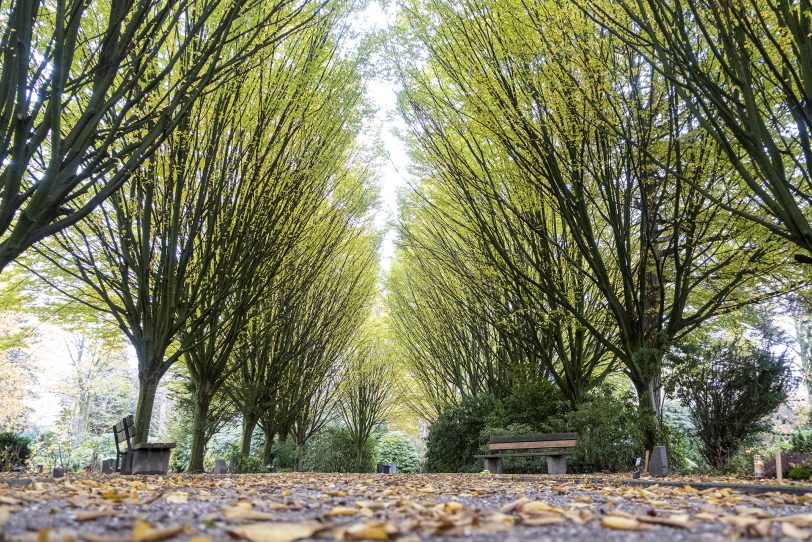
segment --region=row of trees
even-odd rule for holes
[[[39,301],[56,291],[123,332],[135,352],[139,368],[134,441],[148,441],[157,388],[171,367],[180,373],[193,416],[190,471],[202,471],[206,443],[226,421],[239,414],[243,420],[242,451],[247,454],[257,426],[266,434],[265,460],[269,465],[274,435],[293,436],[300,446],[323,426],[337,393],[340,373],[369,370],[371,338],[359,332],[370,316],[376,287],[378,235],[369,218],[376,193],[368,185],[367,159],[356,138],[366,112],[358,66],[361,53],[343,45],[349,3],[190,0],[29,2],[22,0],[3,3],[3,149],[0,216],[0,270],[13,260],[46,282],[50,291],[36,293]]]
[[[407,3],[396,56],[420,46],[428,58],[396,64],[405,89],[401,99],[420,185],[404,199],[401,246],[391,283],[390,301],[401,349],[424,392],[425,402],[437,412],[459,397],[508,388],[515,379],[552,379],[575,408],[611,371],[622,370],[636,389],[645,446],[655,445],[662,413],[664,356],[673,347],[722,316],[798,288],[808,275],[808,262],[810,77],[804,77],[812,16],[807,2],[676,3],[664,0],[619,3],[501,2],[419,0]]]

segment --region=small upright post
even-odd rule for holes
[[[783,481],[783,474],[782,455],[780,449],[776,454],[775,464],[776,466],[776,477],[779,482]]]

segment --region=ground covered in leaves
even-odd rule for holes
[[[69,476],[58,479],[25,480],[0,477],[0,515],[6,540],[60,541],[83,540],[90,542],[180,540],[199,542],[219,540],[247,540],[255,542],[287,542],[297,540],[388,540],[415,541],[423,539],[492,541],[557,540],[723,540],[733,538],[812,540],[812,494],[790,495],[773,492],[753,496],[726,489],[700,491],[687,487],[629,487],[614,479],[552,478],[541,476],[504,476],[468,474],[422,475],[366,475],[288,473],[263,475],[135,477],[105,476]]]

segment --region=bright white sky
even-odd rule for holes
[[[383,157],[377,169],[381,200],[381,204],[376,216],[376,224],[379,229],[387,231],[381,249],[381,262],[385,272],[389,269],[393,255],[395,238],[394,221],[397,217],[397,195],[399,190],[407,186],[409,162],[405,145],[396,133],[404,128],[403,120],[396,111],[398,88],[394,82],[386,79],[384,73],[367,79],[366,88],[368,101],[376,108],[375,117],[362,136],[362,140],[366,145],[374,146],[382,151]],[[385,29],[393,23],[397,12],[397,6],[391,3],[385,8],[374,0],[357,18],[356,28],[360,33],[365,34]]]

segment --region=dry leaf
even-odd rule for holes
[[[147,522],[140,520],[136,520],[131,533],[131,538],[138,541],[149,542],[164,540],[176,536],[184,531],[184,527],[180,525],[176,525],[165,528],[155,528]]]
[[[324,515],[329,516],[344,516],[355,515],[360,511],[356,508],[353,508],[340,506],[336,506],[331,510]]]
[[[118,511],[111,509],[104,510],[100,510],[84,512],[77,512],[74,516],[77,521],[88,521],[100,518],[116,516],[120,514]]]
[[[797,540],[805,540],[809,539],[811,534],[809,530],[799,528],[790,523],[781,523],[782,535],[788,538],[791,538]]]
[[[522,504],[517,507],[518,511],[523,514],[534,514],[545,513],[553,511],[558,511],[558,509],[541,501],[530,501]]]
[[[188,493],[184,492],[177,492],[173,493],[169,493],[165,495],[165,499],[167,503],[178,504],[183,504],[188,503]]]
[[[263,521],[277,519],[273,514],[253,509],[253,503],[246,501],[239,501],[235,505],[223,507],[223,511],[226,519],[230,520],[251,521]]]
[[[362,523],[351,525],[342,531],[343,540],[389,540],[390,536],[395,534],[399,531],[392,524],[379,522],[375,523]]]
[[[448,513],[449,512],[457,512],[463,510],[463,505],[456,501],[452,501],[439,504],[434,507],[435,510]]]
[[[668,517],[658,516],[646,516],[635,518],[639,521],[644,523],[661,525],[680,528],[691,528],[692,526],[689,520],[689,516],[684,514],[672,515]]]
[[[305,523],[259,523],[230,528],[228,532],[236,536],[254,542],[292,542],[301,539],[310,537],[325,527],[321,524],[316,522],[309,522]]]
[[[755,537],[770,538],[772,529],[770,521],[759,521],[759,522],[748,525],[745,527],[745,531],[748,536]]]
[[[508,514],[511,513],[529,501],[528,497],[521,497],[521,498],[511,503],[504,505],[500,508],[500,512]]]
[[[540,515],[536,514],[532,515],[521,514],[522,524],[530,526],[542,526],[546,525],[559,524],[565,521],[563,517],[554,514],[544,515]]]
[[[608,516],[603,518],[601,523],[604,527],[617,530],[644,530],[650,528],[649,526],[633,518],[629,518],[618,516]]]

